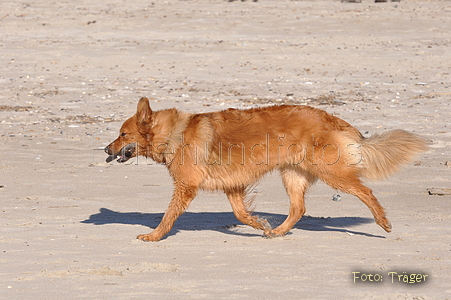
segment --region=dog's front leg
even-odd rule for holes
[[[271,234],[271,226],[267,220],[256,216],[252,216],[252,215],[245,203],[244,200],[246,196],[246,187],[242,186],[244,187],[240,187],[229,189],[224,190],[231,204],[234,214],[239,221],[256,229],[263,230],[266,237]]]
[[[176,181],[173,197],[166,212],[163,217],[162,221],[160,223],[154,231],[148,234],[139,235],[137,238],[146,241],[158,241],[170,231],[178,217],[183,214],[191,202],[197,194],[198,188],[196,187],[188,186],[185,184]]]

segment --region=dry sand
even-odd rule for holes
[[[388,3],[324,1],[261,0],[257,2],[210,0],[186,1],[78,1],[0,1],[0,156],[0,299],[420,299],[451,299],[451,132],[451,1],[410,0]],[[432,141],[432,149],[389,181],[368,183],[386,209],[394,230],[389,235],[375,224],[368,209],[357,198],[341,193],[341,201],[331,201],[336,191],[319,182],[307,196],[307,214],[285,238],[262,239],[261,233],[238,223],[223,193],[201,193],[177,223],[168,237],[154,244],[135,240],[136,235],[150,232],[159,222],[171,196],[172,182],[165,168],[144,159],[125,164],[106,163],[102,148],[115,138],[122,122],[134,113],[137,100],[144,95],[152,99],[153,109],[174,107],[195,113],[235,107],[243,108],[284,103],[307,104],[322,108],[349,121],[367,135],[399,127],[423,135]],[[270,175],[257,188],[257,212],[277,225],[288,211],[288,200],[278,176]],[[425,283],[404,283],[388,273],[428,275]],[[382,282],[353,283],[353,272],[382,275]]]

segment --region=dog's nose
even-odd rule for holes
[[[111,150],[109,146],[108,146],[104,148],[104,151],[109,155],[113,154],[111,152]]]

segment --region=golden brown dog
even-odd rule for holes
[[[170,231],[177,218],[184,212],[199,190],[223,190],[227,196],[237,219],[243,223],[264,231],[265,237],[283,236],[298,222],[305,212],[304,195],[308,188],[319,178],[333,188],[354,195],[367,205],[378,224],[387,232],[391,232],[391,226],[382,207],[369,188],[362,184],[360,177],[376,180],[386,178],[427,148],[426,140],[416,135],[402,130],[394,130],[365,139],[359,131],[346,122],[321,110],[306,106],[285,105],[243,110],[233,109],[217,112],[198,114],[191,114],[172,109],[152,112],[147,98],[140,98],[136,114],[122,124],[119,137],[104,149],[109,155],[107,162],[117,158],[120,163],[139,155],[149,157],[158,163],[166,165],[174,181],[175,187],[173,197],[161,222],[152,233],[137,236],[141,240],[158,241]],[[290,209],[286,220],[274,230],[266,220],[252,215],[245,201],[249,187],[258,181],[264,174],[279,169],[290,200]]]

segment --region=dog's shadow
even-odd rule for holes
[[[234,229],[242,223],[237,220],[232,212],[203,212],[199,213],[193,212],[185,212],[177,221],[168,236],[173,235],[182,230],[213,230],[227,234],[249,236],[260,236],[263,234],[257,230],[255,234],[242,233]],[[305,215],[293,228],[311,231],[326,231],[339,232],[357,235],[380,238],[385,238],[384,236],[374,235],[350,230],[347,228],[357,226],[361,224],[366,224],[374,222],[372,218],[350,217],[314,217]],[[117,212],[106,208],[101,208],[99,213],[93,214],[86,220],[80,221],[82,223],[98,225],[111,224],[119,224],[140,225],[155,228],[160,222],[164,214],[162,213]],[[278,214],[271,214],[260,212],[256,212],[253,214],[266,219],[273,226],[280,224],[285,220],[286,215]]]

